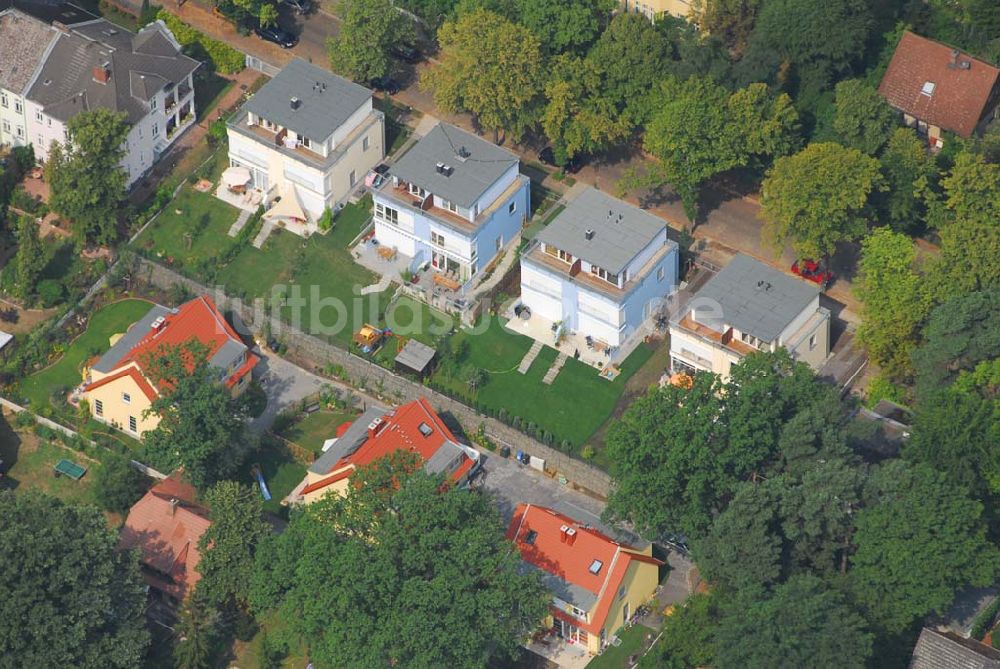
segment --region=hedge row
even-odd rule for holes
[[[157,14],[157,18],[165,23],[180,44],[184,47],[196,58],[202,57],[210,61],[215,70],[224,74],[234,74],[243,70],[245,66],[245,57],[243,53],[221,41],[210,38],[181,21],[177,17],[162,9]]]

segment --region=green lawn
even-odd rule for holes
[[[525,425],[531,423],[553,434],[556,444],[566,439],[577,448],[581,447],[611,414],[623,391],[628,378],[648,360],[653,351],[641,344],[621,366],[621,373],[612,383],[599,377],[596,369],[570,357],[551,386],[541,381],[559,353],[550,347],[544,347],[524,376],[517,371],[517,366],[532,344],[532,339],[509,332],[503,328],[499,319],[492,319],[488,329],[478,334],[462,329],[455,337],[453,346],[460,347],[463,341],[468,342],[468,353],[460,365],[464,368],[480,367],[489,373],[489,380],[472,400],[495,409],[503,408],[512,416],[519,416]],[[433,379],[461,396],[469,396],[470,392],[464,379],[455,377],[454,367],[441,366]]]
[[[52,365],[24,379],[22,383],[22,393],[34,410],[49,404],[49,397],[56,388],[71,388],[82,382],[81,371],[82,365],[90,356],[103,354],[109,347],[109,339],[113,334],[125,332],[130,325],[140,319],[151,307],[151,303],[144,300],[126,299],[108,305],[92,315],[86,331],[70,344],[63,356]]]
[[[617,646],[610,646],[600,655],[596,657],[587,665],[587,669],[626,669],[630,666],[628,662],[630,655],[643,653],[644,648],[645,636],[652,631],[643,625],[635,625],[626,631],[620,633],[621,644]]]
[[[185,184],[177,196],[163,211],[137,241],[139,246],[161,261],[174,267],[191,269],[199,263],[208,262],[236,243],[235,239],[228,236],[228,231],[239,215],[239,210],[223,202],[209,193],[202,193]]]
[[[265,641],[269,636],[272,640],[286,638],[290,636],[287,631],[287,622],[281,619],[278,611],[267,614],[260,622],[260,630],[250,642],[237,644],[235,649],[235,656],[232,666],[238,666],[244,669],[269,669],[276,667],[300,669],[308,664],[308,655],[306,649],[303,645],[296,643],[293,648],[283,648],[281,652],[275,654],[284,657],[276,658],[267,658],[268,650],[265,646]]]
[[[307,467],[294,459],[291,453],[286,445],[273,437],[264,437],[261,442],[261,447],[254,456],[253,462],[260,465],[266,483],[272,496],[271,500],[263,503],[264,510],[284,517],[287,509],[279,504],[304,477]],[[256,488],[257,482],[247,469],[246,478],[248,483]]]
[[[294,423],[280,433],[281,437],[319,455],[324,441],[331,438],[335,437],[337,428],[346,421],[353,421],[357,416],[357,412],[319,410]]]
[[[333,230],[326,235],[314,234],[307,240],[285,230],[276,230],[260,250],[249,245],[216,274],[215,283],[225,287],[226,292],[249,299],[273,296],[276,285],[287,300],[281,311],[283,319],[307,333],[348,345],[354,332],[367,322],[377,324],[381,321],[394,289],[390,287],[386,292],[361,297],[357,292],[360,288],[378,282],[378,276],[354,262],[347,246],[360,232],[370,217],[371,199],[367,197],[358,203],[347,207],[336,216]],[[295,295],[301,296],[300,306],[295,306]]]

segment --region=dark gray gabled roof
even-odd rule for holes
[[[388,414],[387,410],[374,406],[368,408],[363,414],[354,420],[346,432],[325,452],[320,455],[309,467],[309,471],[319,474],[328,474],[332,468],[337,462],[353,453],[368,439],[368,427],[374,420]]]
[[[68,26],[91,20],[97,19],[98,17],[73,4],[56,0],[0,0],[0,11],[13,8],[49,25],[55,22]]]
[[[694,296],[699,309],[709,309],[701,301],[708,300],[717,303],[721,311],[721,321],[742,332],[747,333],[765,342],[774,342],[781,333],[821,292],[819,286],[813,283],[787,275],[747,255],[738,254],[731,262],[705,284]]]
[[[0,87],[22,95],[40,65],[47,49],[55,39],[58,33],[45,22],[32,17],[15,10],[0,10]]]
[[[467,210],[514,165],[520,161],[516,155],[474,135],[449,124],[439,123],[396,162],[390,168],[390,174],[406,182],[414,184]],[[452,168],[449,176],[437,172],[436,167],[439,162]],[[458,155],[464,147],[465,157]]]
[[[241,342],[228,339],[214,354],[209,361],[210,365],[218,368],[224,372],[232,367],[234,362],[240,359],[247,351],[247,347]]]
[[[301,59],[294,59],[247,101],[243,109],[316,141],[323,142],[373,96],[371,90],[333,74]],[[300,102],[297,109],[292,109],[291,98],[297,98]]]
[[[593,188],[587,188],[569,203],[555,219],[537,235],[537,239],[613,273],[621,273],[636,256],[664,231],[667,222],[660,218]],[[588,240],[588,231],[594,232]]]
[[[909,669],[1000,669],[1000,651],[971,639],[966,639],[949,632],[943,633],[924,627],[913,652]]]
[[[410,339],[395,358],[395,362],[417,372],[423,372],[433,359],[436,353],[435,349],[414,339]]]
[[[147,102],[154,93],[168,85],[182,83],[201,63],[181,54],[164,32],[168,29],[160,21],[149,24],[136,35],[102,19],[74,27],[67,33],[60,34],[27,96],[43,106],[47,114],[65,122],[81,111],[103,108],[126,113],[128,122],[135,123],[148,113]],[[157,43],[156,52],[162,51],[164,43],[172,46],[173,56],[145,53],[135,50],[136,39],[142,44]],[[94,80],[94,68],[106,64],[110,64],[111,78],[106,84]],[[160,33],[157,38],[150,33]]]
[[[424,466],[425,471],[432,474],[445,473],[449,473],[457,468],[461,460],[468,456],[466,451],[452,441],[445,441],[431,456],[427,461]]]
[[[130,327],[126,333],[106,352],[102,356],[92,367],[95,371],[107,373],[114,369],[118,364],[152,328],[152,323],[159,317],[164,316],[170,313],[170,309],[156,304],[138,321]]]

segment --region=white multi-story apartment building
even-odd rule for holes
[[[392,166],[382,185],[373,190],[374,204],[375,240],[414,260],[412,266],[428,265],[450,276],[459,285],[465,285],[492,261],[500,251],[518,235],[530,210],[529,179],[519,173],[519,159],[515,154],[449,124],[439,123]]]
[[[696,292],[670,323],[670,350],[672,371],[691,375],[697,371],[709,371],[728,379],[731,366],[753,351],[771,351],[784,346],[795,359],[805,362],[815,369],[822,367],[830,352],[830,311],[820,305],[820,286],[811,282],[790,276],[748,256],[740,254]]]
[[[165,24],[159,21],[150,24],[134,34],[103,19],[95,19],[67,27],[60,23],[54,24],[57,37],[48,50],[42,65],[34,75],[25,97],[27,141],[33,145],[36,158],[45,162],[53,142],[65,142],[68,137],[67,123],[79,112],[103,108],[124,113],[130,127],[122,163],[128,187],[140,179],[158,159],[195,120],[193,73],[201,63],[182,54],[179,45]],[[0,48],[0,63],[6,52]]]
[[[0,144],[23,146],[29,143],[28,137],[25,93],[58,34],[49,24],[12,7],[0,10]]]
[[[665,220],[589,187],[578,196],[539,234],[521,257],[521,302],[531,310],[531,318],[541,317],[569,332],[583,335],[618,348],[653,315],[664,299],[677,288],[679,253],[678,244],[668,239]]]
[[[326,208],[335,209],[346,200],[351,192],[384,157],[384,114],[374,109],[372,91],[300,59],[295,59],[251,97],[228,124],[230,166],[247,168],[251,176],[250,186],[263,192],[269,200],[279,197],[296,199],[309,220],[302,231],[312,231]]]

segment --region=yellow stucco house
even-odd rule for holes
[[[506,536],[517,545],[524,563],[541,571],[543,582],[552,594],[550,614],[543,623],[553,634],[567,643],[579,646],[596,655],[611,642],[614,635],[654,593],[659,581],[659,568],[663,563],[652,556],[651,544],[642,549],[623,545],[593,527],[589,527],[551,509],[530,504],[519,504],[515,511]]]
[[[655,21],[657,17],[663,14],[668,14],[680,18],[689,19],[700,13],[701,3],[697,0],[619,0],[619,3],[625,11],[642,14],[651,21]]]
[[[160,393],[147,368],[151,355],[158,351],[196,341],[206,346],[209,364],[220,371],[220,380],[236,397],[248,387],[252,370],[259,360],[242,341],[209,297],[199,297],[175,309],[154,305],[144,317],[132,325],[127,332],[112,337],[110,349],[84,372],[83,398],[87,400],[92,417],[141,440],[144,433],[158,426],[159,417],[146,412]]]

